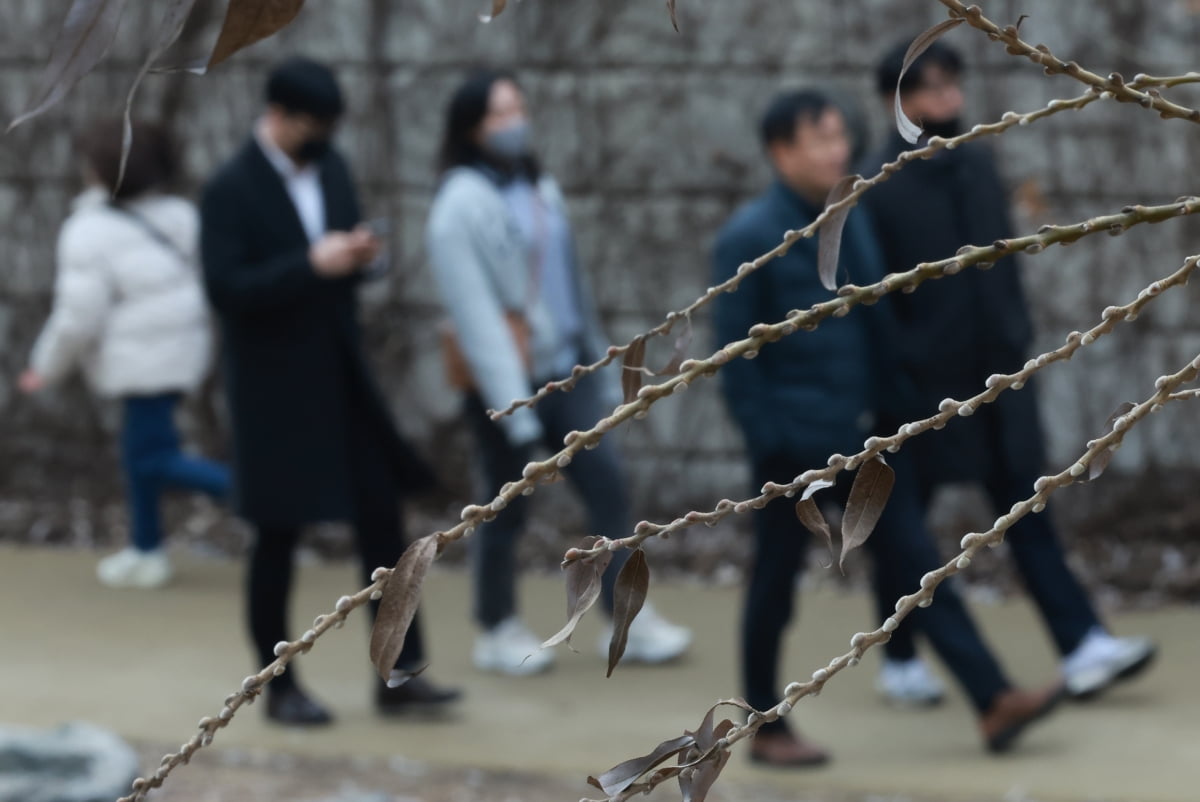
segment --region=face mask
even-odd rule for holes
[[[530,124],[523,121],[508,127],[491,132],[486,136],[485,143],[487,150],[493,154],[502,158],[514,161],[528,155],[530,148]]]
[[[924,133],[929,137],[937,136],[947,139],[960,135],[962,133],[961,120],[957,117],[939,122],[926,122],[923,127]]]
[[[325,138],[307,140],[302,143],[296,153],[297,160],[301,163],[307,164],[319,161],[325,157],[330,151],[332,146],[330,140]]]

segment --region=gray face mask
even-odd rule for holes
[[[490,132],[485,139],[485,146],[489,152],[504,159],[515,161],[529,154],[531,133],[529,122],[523,121],[508,127]]]

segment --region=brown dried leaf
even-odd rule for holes
[[[371,633],[370,646],[370,659],[385,682],[390,679],[418,606],[422,584],[437,552],[437,540],[433,534],[414,542],[402,554],[384,588],[377,616]]]
[[[507,4],[507,0],[492,0],[490,13],[480,14],[479,18],[481,22],[486,23],[490,22],[505,10]]]
[[[304,4],[304,0],[230,0],[220,34],[206,65],[209,70],[239,51],[278,32],[295,18]]]
[[[1104,472],[1110,463],[1115,453],[1110,448],[1105,450],[1093,457],[1089,464],[1088,482],[1094,480]],[[1135,403],[1125,402],[1118,406],[1110,416],[1106,424],[1107,433],[1111,432],[1117,419],[1127,414],[1137,407]]]
[[[908,143],[914,144],[918,142],[923,130],[907,117],[902,108],[899,89],[899,84],[912,63],[931,45],[945,33],[963,23],[964,18],[954,18],[942,22],[928,29],[915,38],[906,52],[895,93],[894,110],[898,131]]]
[[[844,571],[844,563],[848,554],[866,542],[883,512],[895,482],[895,474],[880,455],[861,465],[857,473],[848,498],[842,524],[842,551],[838,566]]]
[[[600,594],[602,585],[602,577],[612,558],[612,552],[606,552],[591,561],[577,560],[566,565],[567,623],[560,631],[543,643],[541,648],[550,648],[565,641],[568,645],[575,629],[585,613],[594,605]],[[590,536],[583,539],[577,548],[590,549],[599,538]]]
[[[676,0],[666,0],[667,8],[672,25],[677,34],[680,32],[677,16],[676,4]]]
[[[629,404],[637,399],[637,394],[642,386],[646,348],[646,340],[644,336],[639,336],[630,345],[624,356],[622,376],[622,383],[624,403]]]
[[[7,130],[11,131],[15,127],[43,113],[61,100],[103,58],[116,36],[126,0],[74,0],[52,48],[49,62],[42,75],[40,84],[25,112],[11,122]]]
[[[803,492],[801,498],[795,505],[795,512],[802,525],[812,534],[823,538],[829,551],[831,564],[823,567],[831,568],[834,555],[834,547],[832,541],[832,534],[829,526],[815,501],[812,497],[818,490],[833,486],[833,482],[826,480],[819,480],[809,484]]]
[[[624,653],[627,643],[629,627],[644,604],[648,590],[650,575],[644,549],[635,549],[617,577],[614,592],[613,632],[609,648],[608,668],[606,676],[610,677]]]
[[[660,743],[651,754],[625,761],[621,763],[597,777],[588,777],[588,782],[610,796],[614,796],[626,790],[635,783],[638,778],[667,759],[692,746],[695,742],[693,736],[686,735]]]
[[[830,291],[837,291],[837,276],[842,230],[851,208],[847,206],[830,215],[819,231],[818,275],[823,286]],[[856,181],[862,178],[858,175],[850,175],[842,178],[830,192],[826,200],[826,207],[841,201],[851,192]]]
[[[683,802],[705,802],[707,795],[731,757],[730,751],[726,749],[706,759],[694,766],[688,767],[690,771],[679,770],[679,782]],[[716,726],[711,733],[712,739],[709,749],[710,751],[717,740],[724,737],[734,726],[733,722],[727,719]]]

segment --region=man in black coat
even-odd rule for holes
[[[964,399],[985,390],[988,375],[1019,370],[1027,358],[1034,334],[1015,259],[1009,256],[987,271],[971,269],[953,277],[923,284],[914,294],[894,294],[894,307],[901,326],[901,363],[922,395],[922,415],[932,414],[944,398]],[[911,269],[918,263],[950,257],[964,244],[984,245],[1012,236],[1007,195],[988,148],[968,142],[926,160],[913,161],[864,196],[889,273]],[[1069,568],[1048,514],[1029,515],[1007,534],[1012,555],[1062,657],[1067,690],[1075,697],[1092,697],[1117,681],[1137,673],[1152,661],[1155,646],[1144,638],[1114,638],[1101,623],[1085,591]],[[1021,391],[1007,391],[968,418],[956,420],[940,431],[925,433],[904,446],[914,459],[926,503],[940,484],[965,481],[981,482],[999,514],[1032,494],[1046,455],[1032,382]],[[960,115],[964,100],[959,80],[964,66],[958,52],[937,41],[900,77],[907,41],[894,47],[877,69],[877,88],[891,110],[898,84],[903,111],[930,136],[951,137],[961,133]],[[899,702],[936,702],[942,695],[936,681],[916,656],[911,627],[903,623],[888,645],[878,688],[886,697]],[[911,146],[895,131],[887,145],[865,167],[870,174]],[[880,616],[891,615],[891,607],[880,607]]]
[[[201,208],[201,250],[207,290],[222,326],[224,366],[233,427],[235,494],[238,513],[254,526],[256,535],[248,575],[248,622],[260,665],[273,661],[275,643],[287,639],[287,608],[295,549],[302,526],[323,521],[353,522],[365,581],[377,566],[393,566],[404,548],[399,494],[426,488],[434,482],[431,470],[400,437],[370,371],[362,345],[356,293],[365,269],[379,255],[380,243],[363,225],[349,169],[329,143],[344,106],[340,90],[330,69],[302,58],[280,64],[268,78],[266,111],[243,149],[217,173],[205,190]],[[294,668],[268,685],[267,716],[284,724],[324,724],[332,717],[298,688]],[[378,687],[376,702],[383,712],[398,712],[418,706],[441,706],[458,696],[419,677],[395,689]],[[414,670],[424,663],[421,630],[415,620],[396,668]]]

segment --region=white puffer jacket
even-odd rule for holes
[[[57,273],[53,311],[33,350],[30,367],[49,383],[60,381],[79,365],[92,387],[99,395],[115,397],[191,390],[198,386],[209,369],[213,347],[212,328],[197,266],[198,214],[193,204],[181,198],[159,195],[132,200],[126,205],[171,244],[161,241],[131,214],[110,206],[106,192],[90,188],[76,199],[73,212],[62,227],[57,246]]]

